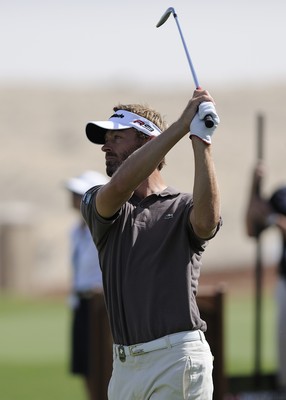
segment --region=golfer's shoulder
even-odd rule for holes
[[[177,206],[186,207],[191,207],[193,203],[193,196],[191,193],[179,191],[173,188],[168,188],[168,193],[171,198],[173,198],[174,203],[178,204],[177,205]]]
[[[179,192],[178,194],[178,198],[181,200],[179,201],[186,202],[184,203],[188,204],[192,203],[193,199],[193,195],[191,193],[185,192]]]
[[[86,206],[87,208],[92,202],[92,200],[102,185],[98,185],[91,188],[86,192],[85,193],[82,198],[81,205],[82,207]]]

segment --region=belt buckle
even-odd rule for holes
[[[129,346],[129,349],[130,353],[132,356],[136,356],[144,353],[144,349],[141,348],[137,345],[133,345]],[[138,348],[137,350],[135,349]]]
[[[121,362],[125,362],[126,358],[125,349],[124,351],[124,347],[125,346],[122,345],[118,346],[118,348],[119,358]]]

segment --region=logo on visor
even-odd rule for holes
[[[144,127],[146,129],[151,132],[155,131],[154,130],[152,127],[141,120],[137,119],[139,120],[134,120],[133,123],[136,124],[137,124]]]
[[[124,118],[124,115],[122,114],[118,114],[117,113],[113,114],[110,118]]]

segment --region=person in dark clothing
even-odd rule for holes
[[[277,272],[276,299],[277,311],[277,353],[278,367],[277,382],[280,389],[286,393],[286,348],[285,344],[286,336],[286,185],[280,186],[268,197],[262,195],[256,190],[265,173],[265,168],[262,162],[258,162],[254,169],[251,192],[246,214],[246,222],[247,234],[251,237],[255,237],[269,227],[275,227],[279,230],[281,239],[281,253],[278,265]]]

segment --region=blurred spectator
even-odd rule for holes
[[[89,229],[80,215],[80,204],[83,194],[90,188],[107,182],[107,178],[96,171],[87,171],[78,177],[69,179],[66,183],[66,187],[71,195],[72,206],[78,213],[78,219],[70,234],[72,277],[72,292],[70,298],[70,304],[73,311],[71,337],[71,363],[70,367],[73,374],[81,375],[84,380],[88,400],[102,400],[107,399],[107,389],[111,374],[112,364],[112,342],[107,314],[104,299],[102,285],[102,276],[99,263],[97,250],[93,242]]]
[[[280,389],[286,392],[286,348],[285,344],[286,336],[286,185],[276,189],[269,198],[263,197],[258,189],[261,181],[265,173],[263,163],[259,162],[254,169],[252,185],[246,216],[246,222],[247,234],[251,237],[257,237],[263,231],[272,225],[279,229],[281,238],[281,254],[278,266],[278,272],[276,293],[277,309],[277,351],[278,367],[277,382]]]

